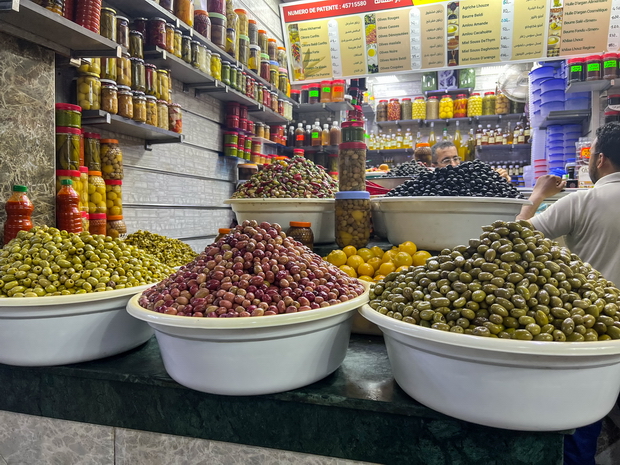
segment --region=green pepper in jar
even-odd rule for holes
[[[80,162],[80,138],[81,130],[76,128],[64,128],[58,127],[56,130],[56,153],[57,169],[66,170],[79,170]]]

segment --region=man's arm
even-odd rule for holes
[[[545,175],[538,178],[538,179],[532,193],[529,198],[533,205],[524,205],[521,210],[520,214],[517,216],[517,220],[528,220],[533,217],[543,201],[547,198],[559,193],[565,187],[566,182],[557,176],[549,175]]]

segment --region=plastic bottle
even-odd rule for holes
[[[452,137],[448,132],[448,131],[447,127],[444,127],[442,135],[442,141],[444,142],[448,141],[452,141]]]
[[[297,147],[303,147],[305,142],[305,134],[302,123],[298,123],[298,127],[295,131],[295,141],[294,146]]]
[[[403,141],[403,137],[401,129],[400,128],[397,130],[396,139],[396,147],[394,147],[400,149],[404,148]]]
[[[17,236],[18,232],[22,230],[28,231],[33,227],[31,217],[34,210],[34,206],[26,194],[28,187],[20,185],[13,185],[13,193],[6,202],[5,207],[7,218],[4,227],[4,234],[3,243],[6,244]]]
[[[311,125],[306,125],[304,142],[306,146],[311,146],[312,144],[312,132]]]
[[[322,146],[326,146],[330,145],[330,133],[329,126],[327,123],[323,125],[323,128],[321,138],[321,144]]]
[[[79,210],[79,195],[72,187],[73,182],[69,178],[62,181],[62,188],[58,193],[56,199],[56,218],[57,228],[72,233],[82,233],[82,225],[81,214]]]
[[[315,122],[311,130],[311,146],[321,146],[322,144],[322,131],[318,122]]]
[[[337,121],[334,121],[330,130],[330,144],[328,145],[336,146],[334,145],[339,145],[342,141],[341,135],[341,131],[340,129]]]
[[[428,142],[431,147],[437,142],[434,130],[434,122],[431,122],[430,132],[428,138]]]

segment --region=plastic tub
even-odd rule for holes
[[[438,250],[468,243],[471,238],[479,237],[482,232],[480,227],[490,224],[496,220],[513,221],[523,205],[531,202],[521,199],[470,197],[432,197],[416,196],[414,197],[388,197],[371,199],[371,204],[376,203],[384,215],[386,225],[390,225],[387,231],[388,241],[396,246],[406,241],[414,241],[420,250]]]
[[[541,95],[541,104],[544,104],[549,102],[558,101],[564,101],[565,99],[565,94],[564,90],[550,90],[552,91],[543,92]]]
[[[90,361],[118,354],[136,347],[145,342],[152,336],[153,332],[149,326],[128,316],[124,308],[132,296],[145,290],[152,285],[141,286],[105,292],[63,296],[0,299],[0,363],[18,366],[53,366]]]
[[[551,111],[559,111],[564,110],[564,102],[562,101],[560,102],[557,101],[553,102],[549,102],[541,105],[541,115],[544,117],[548,116]]]
[[[387,226],[384,213],[380,210],[379,203],[373,201],[371,197],[371,211],[373,230],[374,234],[383,239],[387,240],[388,235],[387,232]]]
[[[429,408],[459,419],[492,427],[525,431],[553,431],[570,429],[590,424],[604,417],[614,406],[620,390],[620,341],[570,343],[505,340],[452,333],[410,324],[385,316],[365,305],[360,311],[363,316],[379,326],[383,332],[389,359],[395,380],[406,393]],[[584,392],[596,393],[596,402],[575,403],[574,399],[582,397]],[[541,414],[541,393],[552,393],[544,397],[544,414]]]
[[[288,391],[311,384],[322,379],[338,369],[345,357],[349,342],[353,318],[357,309],[368,301],[368,283],[364,283],[367,291],[356,299],[329,307],[297,313],[258,317],[238,318],[196,318],[163,314],[144,309],[138,305],[139,296],[134,296],[127,305],[127,312],[134,317],[147,322],[155,331],[166,371],[177,382],[189,388],[208,393],[223,395],[258,395]]]
[[[569,100],[574,99],[585,98],[590,99],[590,93],[588,92],[575,92],[573,93],[566,93],[566,99]]]
[[[228,199],[223,203],[231,205],[238,223],[248,220],[255,220],[261,222],[277,223],[281,225],[287,225],[292,221],[302,221],[311,222],[314,235],[315,243],[331,243],[335,241],[335,199],[279,199],[259,198],[261,199]]]
[[[590,99],[588,98],[580,98],[578,99],[574,99],[566,100],[565,105],[565,109],[568,110],[582,110],[589,109],[590,107]]]
[[[547,134],[563,134],[565,126],[557,125],[549,125],[546,130]]]
[[[553,78],[556,70],[555,67],[549,66],[542,66],[531,71],[530,71],[529,75],[531,80],[537,80],[543,78]]]
[[[549,79],[541,83],[540,87],[542,92],[541,96],[548,92],[552,91],[556,91],[560,90],[564,92],[566,84],[564,79],[559,79]]]
[[[413,178],[405,176],[406,177],[383,177],[373,178],[372,181],[374,183],[390,190]]]

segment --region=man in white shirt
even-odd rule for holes
[[[560,199],[543,212],[534,217],[536,211],[544,199],[556,194],[564,188],[565,182],[556,176],[547,175],[539,178],[529,199],[534,205],[523,207],[517,219],[530,220],[534,227],[553,239],[565,236],[567,247],[584,261],[588,262],[608,280],[612,281],[616,286],[620,285],[620,122],[611,122],[597,129],[589,162],[589,174],[595,184],[593,189],[575,192]],[[591,425],[577,429],[574,435],[565,437],[565,465],[595,465],[596,447],[602,424],[602,420]]]

